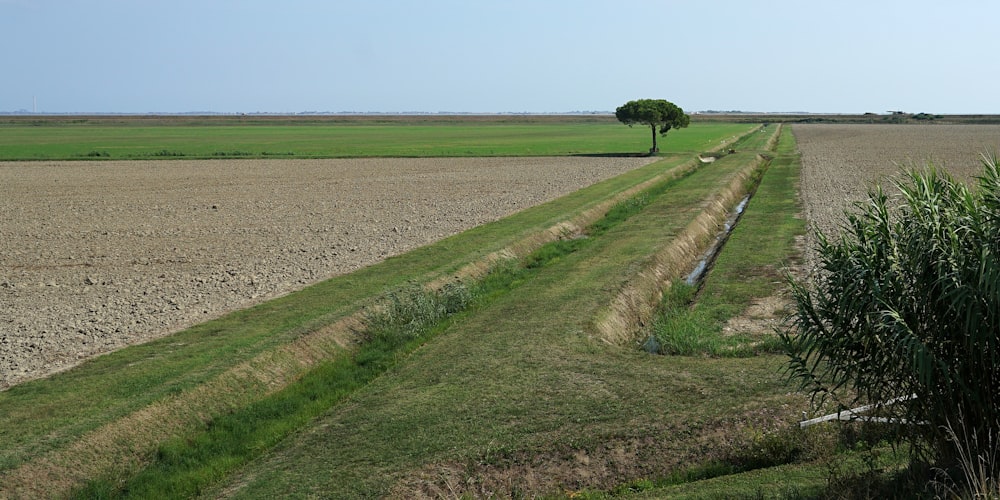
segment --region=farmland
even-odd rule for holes
[[[518,158],[397,160],[243,160],[3,163],[5,197],[22,196],[4,208],[3,231],[21,243],[5,248],[3,292],[12,305],[24,293],[23,330],[38,330],[31,304],[43,304],[73,341],[92,340],[133,315],[164,333],[190,323],[185,330],[84,363],[75,369],[1,392],[0,494],[151,495],[230,497],[311,496],[575,495],[583,490],[630,492],[653,488],[652,495],[792,491],[803,497],[821,492],[829,467],[816,459],[817,446],[785,455],[790,430],[809,403],[789,388],[778,371],[783,362],[757,324],[777,325],[783,294],[777,275],[799,262],[793,241],[802,231],[794,198],[800,171],[793,130],[802,154],[801,209],[817,227],[833,228],[846,203],[900,162],[933,158],[966,177],[997,132],[995,127],[795,125],[786,128],[704,124],[668,135],[663,155],[652,159],[603,154],[643,149],[645,144],[601,146],[589,157],[523,157],[536,147],[523,145]],[[753,329],[752,350],[702,349],[683,355],[656,356],[639,349],[647,310],[661,290],[667,295],[693,261],[673,248],[699,248],[712,238],[726,210],[751,188],[756,193],[707,279],[683,309],[710,311],[694,318],[698,333],[733,338]],[[456,280],[471,290],[469,306],[384,352],[358,341],[355,313],[387,289]],[[738,137],[734,152],[705,167],[694,156]],[[145,316],[134,306],[149,295],[156,301]],[[106,316],[105,305],[123,304],[126,314]],[[626,332],[607,332],[607,325],[622,325]],[[202,150],[218,149],[217,135]],[[761,313],[761,303],[779,304]]]
[[[836,232],[838,224],[843,221],[843,214],[852,204],[863,200],[868,189],[880,182],[885,188],[889,179],[909,167],[923,168],[930,164],[943,169],[960,180],[968,181],[981,172],[980,155],[1000,147],[1000,125],[907,125],[903,126],[820,124],[796,124],[791,127],[798,141],[803,163],[801,194],[806,218],[812,227],[829,234]]]
[[[286,293],[334,275],[347,273],[394,255],[558,197],[650,162],[647,158],[566,158],[359,160],[222,160],[208,163],[195,161],[27,164],[0,164],[0,209],[5,221],[0,230],[4,272],[1,282],[4,339],[0,345],[0,386],[70,366],[90,356],[150,338]]]
[[[364,116],[300,118],[262,117],[29,117],[0,119],[0,160],[97,160],[266,158],[289,159],[317,158],[535,156],[602,154],[633,154],[647,150],[649,137],[619,123],[611,115],[590,116],[496,117],[450,116]],[[747,126],[733,123],[697,125],[673,134],[678,150],[707,150],[717,146],[717,133],[736,134]]]
[[[199,394],[203,389],[187,392],[207,383],[219,390],[229,388],[226,393],[211,392],[213,398],[196,403],[209,412],[219,403],[227,405],[257,397],[260,389],[266,394],[271,383],[258,388],[255,376],[239,393],[231,393],[233,382],[231,375],[218,379],[220,373],[236,365],[233,375],[247,372],[237,364],[256,355],[271,356],[264,351],[274,350],[302,336],[322,338],[326,333],[326,325],[354,312],[373,296],[390,287],[398,286],[410,280],[424,281],[453,273],[460,267],[516,243],[512,249],[517,253],[523,244],[517,242],[538,232],[558,237],[575,224],[588,224],[609,208],[609,203],[641,188],[690,170],[694,152],[672,152],[668,150],[657,162],[643,166],[644,159],[626,159],[626,165],[618,167],[621,174],[553,201],[495,222],[337,278],[319,283],[294,294],[208,322],[155,342],[98,358],[75,369],[44,380],[17,385],[5,393],[1,393],[6,416],[18,422],[31,423],[32,430],[22,424],[16,435],[5,433],[4,440],[13,439],[18,445],[5,449],[1,460],[6,468],[23,462],[27,457],[48,449],[77,449],[71,442],[84,433],[94,437],[105,434],[101,426],[132,414],[146,422],[165,422],[166,415],[151,420],[137,415],[187,401],[187,408],[199,408],[187,398],[164,397],[173,394]],[[135,182],[126,182],[116,188],[102,186],[103,181],[114,183],[117,165],[105,162],[56,166],[57,176],[68,175],[77,168],[86,174],[80,179],[93,179],[97,217],[109,212],[111,220],[124,215],[127,211],[102,209],[99,197],[110,197],[112,191],[147,190],[145,197],[155,207],[157,198],[178,195],[183,199],[179,207],[165,203],[165,210],[150,212],[147,216],[174,216],[189,220],[193,239],[203,239],[211,230],[194,230],[204,225],[221,231],[224,226],[211,219],[241,206],[240,200],[248,190],[223,173],[216,175],[230,179],[230,186],[208,197],[194,196],[188,202],[186,192],[203,193],[193,186],[214,185],[186,170],[183,164],[171,160],[147,167],[155,171],[168,172],[175,168],[185,173],[173,181],[180,181],[178,191],[159,193]],[[92,276],[80,275],[79,293],[89,293],[105,282],[114,282],[104,272],[117,271],[113,265],[101,273],[96,266],[77,269],[70,266],[72,272],[83,270],[94,272]],[[266,176],[259,182],[266,193],[282,200],[278,195],[284,189],[300,198],[309,196],[301,181],[289,188],[275,189],[274,179]],[[270,219],[271,215],[261,214],[264,228],[281,225],[281,218],[296,206],[265,205],[261,212],[273,213],[277,220]],[[119,228],[104,234],[104,229],[94,231],[96,239],[125,235],[156,238],[149,228],[124,231]],[[727,139],[733,128],[708,128],[696,134],[716,145]],[[752,146],[749,152],[728,162],[730,166],[713,175],[730,175],[740,169],[758,146]],[[30,177],[33,168],[39,168],[38,173],[45,172],[46,163],[12,164],[12,171],[21,172],[11,178]],[[70,242],[68,235],[87,237],[89,232],[52,228],[62,245]],[[175,259],[179,262],[151,261],[149,265],[188,264],[187,259]],[[104,446],[85,445],[83,440],[78,451],[88,453]],[[267,373],[276,373],[288,362],[275,358],[282,364],[265,369]],[[108,257],[129,253],[132,248],[118,247]],[[586,165],[586,158],[567,159],[569,165]],[[170,242],[183,241],[182,234],[170,234],[165,239]],[[465,198],[485,198],[485,193],[465,192]],[[294,370],[273,381],[283,387],[282,377],[296,378]],[[60,182],[52,180],[37,187],[43,191]],[[141,434],[155,440],[159,433],[148,429]],[[253,224],[252,220],[238,218],[241,229]],[[709,185],[696,185],[706,196],[712,193]],[[684,147],[683,133],[670,146]],[[537,162],[528,161],[528,170],[542,170]],[[185,416],[175,410],[168,414],[171,420]],[[758,144],[770,135],[760,134],[752,137]],[[214,168],[230,165],[216,160],[208,165]],[[227,274],[230,281],[247,283],[240,277]],[[190,220],[196,211],[210,218]],[[600,162],[621,162],[620,158],[600,158]],[[49,205],[56,206],[65,199],[48,199]],[[45,407],[45,417],[29,415]],[[111,176],[103,179],[97,173],[104,168]],[[192,276],[182,282],[188,284],[198,283],[196,277]],[[368,209],[379,206],[375,200],[367,200]],[[392,221],[393,226],[401,230],[405,228],[400,221]],[[229,201],[219,201],[222,193],[230,193]],[[103,460],[85,460],[92,466],[101,464]],[[232,239],[243,238],[247,233],[238,231]],[[146,266],[143,260],[133,265],[130,259],[125,265]],[[74,255],[74,260],[100,256]],[[538,179],[537,174],[522,173],[530,179]],[[407,214],[414,226],[418,225],[413,214]],[[338,341],[334,338],[331,349],[336,353]],[[413,189],[421,183],[409,181],[407,185]],[[445,177],[456,179],[453,168]],[[241,245],[232,245],[224,251],[234,251]],[[744,133],[752,131],[751,127],[739,126]],[[30,268],[17,271],[36,272],[41,270]],[[563,170],[561,177],[574,177]],[[291,246],[291,253],[304,253]],[[509,167],[516,174],[516,162]],[[19,278],[13,290],[21,288]],[[220,386],[211,380],[221,380],[224,385]],[[114,459],[120,466],[129,463]],[[88,203],[72,203],[83,208]],[[247,176],[253,169],[240,171]],[[547,232],[550,227],[558,228],[551,233]],[[627,253],[615,259],[626,259]],[[195,255],[207,256],[207,251]],[[39,300],[51,304],[51,299]],[[180,308],[181,314],[190,308]],[[172,253],[173,245],[165,250]],[[183,180],[189,174],[193,179]]]

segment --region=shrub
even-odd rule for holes
[[[159,157],[178,157],[185,156],[185,153],[181,152],[163,149],[149,154],[149,155]]]
[[[947,467],[959,460],[956,446],[949,441],[948,427],[959,427],[976,436],[1000,436],[1000,262],[1000,171],[995,154],[982,157],[984,172],[978,180],[978,189],[972,189],[931,167],[924,171],[910,170],[894,184],[900,196],[891,198],[879,186],[869,193],[868,202],[857,205],[837,239],[818,234],[820,266],[813,278],[792,284],[796,307],[792,320],[798,335],[782,335],[790,359],[788,372],[816,401],[830,397],[845,405],[875,404],[875,413],[892,419],[902,427],[899,440],[908,442],[916,458],[935,460]],[[975,441],[963,444],[972,456],[989,456],[989,445]]]

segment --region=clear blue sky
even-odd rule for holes
[[[690,111],[712,110],[846,112],[1000,113],[1000,63],[1000,2],[963,0],[855,1],[553,0],[0,0],[0,111],[32,110],[35,101],[39,112],[290,112],[313,111],[406,112],[561,112],[583,110],[611,110],[634,98],[665,98]]]

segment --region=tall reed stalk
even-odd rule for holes
[[[875,413],[890,418],[900,426],[900,439],[910,444],[915,456],[947,466],[962,461],[946,429],[961,428],[970,436],[1000,436],[1000,245],[1000,171],[995,153],[983,155],[983,174],[972,189],[931,166],[922,171],[910,170],[893,184],[898,192],[891,196],[877,186],[848,216],[839,236],[818,235],[820,267],[812,277],[792,284],[797,307],[792,319],[796,332],[782,336],[790,359],[787,372],[817,401],[831,399],[842,405],[875,404]],[[974,457],[996,455],[992,440],[966,440],[964,452]],[[993,460],[990,473],[994,478],[998,464]]]

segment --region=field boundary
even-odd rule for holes
[[[78,123],[53,122],[39,123],[31,121],[11,122],[0,119],[0,126],[5,132],[0,138],[0,160],[26,162],[63,160],[97,162],[110,160],[251,159],[391,158],[410,157],[490,157],[600,155],[619,156],[646,156],[645,137],[617,122],[613,116],[567,119],[501,119],[497,117],[428,120],[415,116],[367,120],[242,121],[168,120],[93,120],[81,118]],[[721,127],[739,135],[747,124],[714,123],[703,125],[694,123],[674,140],[685,151],[705,148],[700,130],[717,130]]]
[[[566,220],[557,223],[544,230],[532,234],[475,262],[468,264],[455,273],[454,277],[473,279],[478,279],[483,276],[499,262],[505,260],[523,258],[545,244],[579,235],[584,228],[597,221],[613,206],[649,188],[658,183],[678,178],[700,167],[700,163],[696,157],[661,174],[620,192]],[[752,129],[742,136],[732,137],[721,143],[714,151],[724,150],[742,138],[758,131],[763,127],[759,126]],[[438,289],[453,277],[446,276],[429,282],[426,286],[430,289]]]

